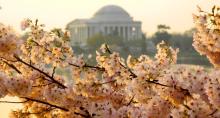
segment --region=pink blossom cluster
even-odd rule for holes
[[[13,27],[7,26],[6,26],[0,23],[0,56],[3,57],[10,59],[12,58],[12,56],[11,58],[12,54],[16,54],[19,53],[18,49],[20,45],[21,41],[19,38],[18,34],[11,28]]]
[[[197,30],[194,36],[194,40],[193,45],[198,52],[202,55],[206,55],[212,64],[216,67],[220,67],[220,63],[219,59],[220,55],[220,8],[216,6],[215,5],[212,9],[212,12],[210,13],[203,11],[199,8],[199,14],[197,15],[193,15],[194,20],[195,24]]]

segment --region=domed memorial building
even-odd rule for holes
[[[123,40],[130,40],[141,39],[142,36],[141,23],[140,21],[134,21],[132,17],[122,8],[118,6],[114,5],[109,5],[103,7],[94,14],[92,18],[88,19],[76,19],[71,22],[67,24],[67,29],[70,31],[72,44],[78,43],[81,45],[86,45],[87,39],[88,39],[96,34],[101,34],[105,36],[107,35],[111,35],[111,34],[120,36]]]

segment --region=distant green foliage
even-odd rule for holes
[[[107,36],[105,36],[101,34],[97,34],[87,40],[87,46],[81,48],[79,44],[75,44],[73,47],[75,53],[80,54],[92,54],[93,56],[94,57],[90,59],[90,62],[95,62],[95,50],[96,50],[104,43],[109,45],[111,49],[115,51],[120,52],[121,56],[125,58],[130,54],[136,57],[140,56],[142,54],[147,54],[153,56],[155,52],[156,48],[156,46],[155,45],[163,40],[172,47],[177,48],[179,48],[180,52],[179,54],[178,63],[189,64],[197,64],[210,66],[209,62],[204,56],[200,56],[195,50],[192,45],[193,39],[193,34],[196,30],[193,28],[182,33],[171,33],[168,31],[172,28],[166,25],[158,25],[157,28],[158,29],[151,37],[147,37],[144,33],[142,39],[136,40],[123,40],[123,38],[114,33]]]
[[[87,40],[87,44],[90,48],[97,49],[101,46],[100,45],[104,43],[110,45],[117,45],[119,46],[123,44],[123,39],[119,36],[111,35],[105,36],[101,34],[97,34],[93,36]]]
[[[161,24],[157,26],[157,30],[153,36],[152,39],[153,37],[153,41],[156,45],[157,44],[163,40],[167,43],[169,44],[169,41],[171,37],[171,33],[170,35],[168,31],[170,28],[170,27],[166,25]]]

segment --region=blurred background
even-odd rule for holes
[[[84,55],[90,54],[94,55],[96,51],[102,43],[108,43],[113,50],[120,52],[121,56],[125,58],[130,54],[136,57],[140,56],[142,54],[147,54],[153,57],[155,53],[156,49],[155,47],[157,43],[163,40],[172,47],[179,48],[180,52],[178,56],[178,63],[183,64],[198,64],[206,66],[210,66],[210,65],[207,59],[197,53],[192,46],[193,33],[195,32],[192,18],[192,14],[197,12],[197,5],[206,10],[209,10],[215,4],[220,5],[220,0],[137,0],[79,0],[23,0],[1,0],[0,3],[1,8],[0,13],[0,22],[11,25],[11,26],[15,27],[18,32],[21,32],[20,27],[20,23],[24,18],[37,19],[42,23],[45,24],[47,29],[56,28],[68,29],[71,34],[71,44],[75,53],[79,54],[84,53]],[[92,64],[95,62],[94,56],[89,60]]]

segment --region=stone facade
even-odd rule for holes
[[[107,35],[116,34],[121,37],[125,40],[130,40],[141,39],[142,36],[141,23],[140,21],[134,21],[133,19],[125,10],[118,6],[113,5],[109,5],[102,8],[96,12],[92,18],[88,19],[77,19],[71,22],[67,25],[67,29],[70,31],[72,44],[78,43],[81,45],[86,45],[87,39],[99,33],[105,35]]]

